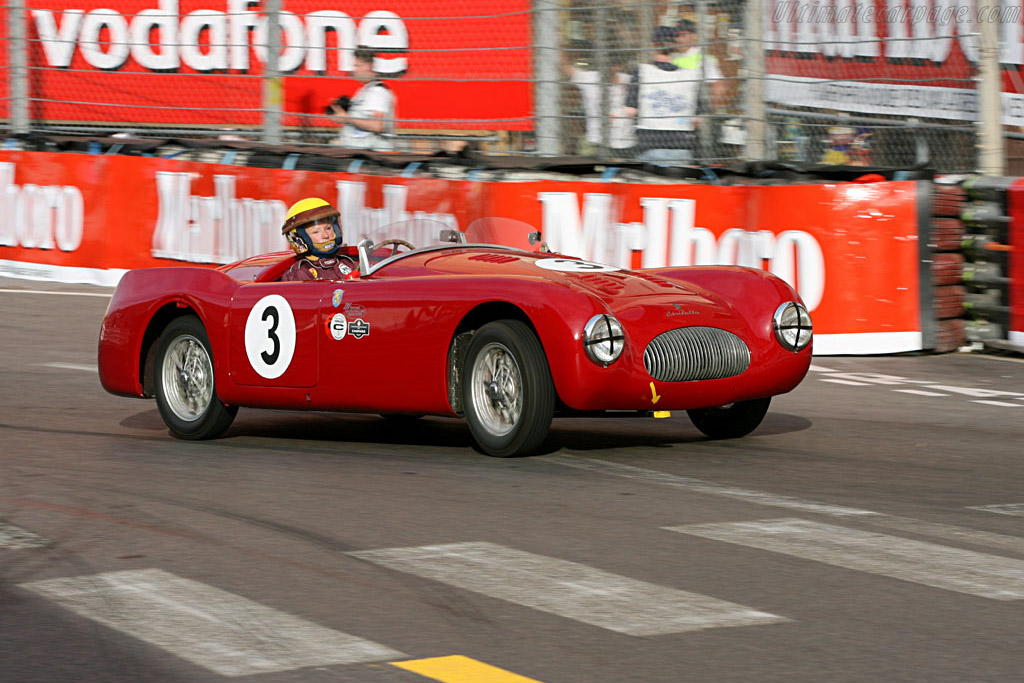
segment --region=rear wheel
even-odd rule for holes
[[[181,439],[196,440],[215,438],[229,427],[237,412],[237,406],[225,406],[216,395],[212,357],[208,336],[201,322],[192,315],[173,320],[161,335],[156,351],[155,374],[155,391],[158,408],[163,419],[173,435]]]
[[[725,439],[742,437],[753,431],[762,421],[767,412],[771,399],[764,398],[732,403],[728,405],[701,409],[692,409],[687,411],[689,417],[692,422],[699,430],[712,439]]]
[[[555,394],[546,357],[539,341],[531,329],[521,321],[505,320],[487,324],[477,332],[467,351],[463,387],[463,404],[471,433],[482,451],[491,456],[506,457],[529,455],[536,452],[548,434],[553,415]]]

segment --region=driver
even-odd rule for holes
[[[329,280],[344,280],[357,266],[356,262],[347,256],[337,254],[343,243],[339,212],[329,203],[318,198],[307,198],[294,203],[288,210],[282,231],[292,249],[296,252],[295,261],[281,277],[283,281]]]

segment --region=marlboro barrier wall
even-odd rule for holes
[[[688,182],[627,182],[547,179],[519,182],[454,179],[258,168],[151,157],[66,153],[0,151],[0,275],[113,286],[126,269],[172,265],[223,264],[254,254],[285,249],[280,229],[288,204],[306,196],[320,196],[338,205],[347,240],[350,244],[390,223],[409,217],[429,217],[463,230],[476,217],[507,216],[538,226],[553,251],[628,267],[723,263],[765,268],[795,285],[810,310],[816,330],[815,354],[895,353],[937,348],[929,339],[929,310],[922,315],[923,302],[929,302],[928,259],[920,238],[930,181],[834,182],[794,185],[717,185]]]

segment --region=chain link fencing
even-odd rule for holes
[[[581,155],[624,161],[645,160],[650,129],[669,130],[686,140],[688,164],[723,164],[751,160],[788,163],[932,168],[949,173],[977,168],[978,121],[983,107],[999,107],[1006,137],[1008,172],[1024,164],[1024,80],[1018,70],[1024,54],[1020,8],[996,5],[986,9],[999,31],[1002,99],[994,103],[978,98],[980,8],[966,0],[697,0],[670,2],[603,0],[350,0],[342,6],[311,0],[70,0],[0,0],[0,122],[7,134],[179,136],[318,146],[335,144],[340,124],[327,110],[340,95],[354,96],[361,84],[353,75],[356,47],[372,48],[377,75],[395,96],[387,130],[399,151],[429,152],[467,147],[490,154]],[[669,82],[650,69],[662,51],[688,85]]]

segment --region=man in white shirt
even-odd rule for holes
[[[628,156],[636,143],[632,119],[624,112],[628,85],[632,79],[632,75],[622,70],[622,58],[612,54],[612,83],[607,88],[607,144],[613,155]],[[580,65],[565,63],[563,68],[573,84],[579,89],[582,98],[586,119],[585,139],[594,149],[602,145],[601,117],[601,97],[602,85],[599,71],[586,65]]]
[[[695,119],[698,106],[699,74],[679,67],[672,62],[671,56],[675,47],[676,28],[663,26],[656,29],[652,37],[654,55],[651,62],[639,64],[629,88],[625,104],[627,114],[637,117],[635,128],[637,143],[638,159],[663,164],[683,164],[692,162],[694,149],[697,142]]]
[[[353,77],[363,84],[350,101],[346,109],[337,101],[330,106],[332,118],[342,125],[336,144],[345,147],[381,151],[394,150],[394,127],[396,98],[392,90],[377,77],[373,67],[375,52],[366,48],[357,48],[354,53]]]

